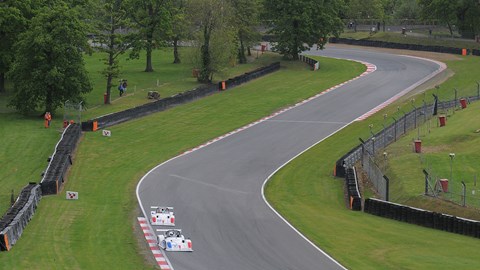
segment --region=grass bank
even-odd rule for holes
[[[137,204],[134,194],[134,189],[141,176],[157,164],[201,143],[258,119],[275,111],[304,99],[332,86],[356,76],[366,69],[363,65],[346,61],[321,58],[322,68],[319,72],[312,72],[305,64],[296,62],[282,62],[282,69],[279,71],[240,87],[134,121],[128,122],[111,128],[112,134],[110,138],[102,137],[100,133],[86,133],[78,149],[65,190],[78,190],[81,198],[77,201],[66,201],[63,195],[43,197],[35,216],[16,245],[10,252],[0,253],[1,269],[19,269],[30,268],[33,264],[36,269],[50,269],[54,266],[61,269],[103,269],[107,266],[113,269],[148,269],[153,267],[145,262],[133,233]]]
[[[430,229],[381,218],[358,212],[353,212],[346,209],[343,193],[343,180],[332,177],[332,170],[336,160],[358,144],[358,137],[369,138],[369,124],[374,124],[374,127],[381,127],[383,115],[396,116],[398,106],[406,112],[412,108],[408,100],[390,106],[364,121],[354,123],[305,153],[280,170],[269,182],[266,189],[266,197],[278,211],[311,240],[323,248],[327,253],[331,254],[349,269],[476,269],[478,262],[476,251],[480,247],[480,243],[477,239]],[[423,97],[430,98],[433,91],[440,91],[441,99],[454,98],[453,86],[466,91],[472,91],[474,78],[478,78],[478,67],[480,59],[473,57],[464,57],[463,60],[447,62],[449,68],[456,72],[455,76],[441,86],[439,90],[431,90],[425,95],[416,96],[416,104],[421,104]],[[404,186],[423,188],[423,179],[408,174],[415,169],[410,161],[418,162],[418,158],[405,158],[397,162],[404,165],[398,172],[406,182]],[[401,191],[416,197],[418,190]],[[411,152],[410,136],[406,136],[407,146]],[[426,202],[416,206],[428,206]],[[463,144],[469,146],[467,139]],[[405,142],[401,145],[405,147]]]
[[[62,125],[63,109],[58,109],[52,120],[52,128],[46,130],[43,126],[43,118],[39,115],[20,116],[7,106],[8,100],[12,93],[11,84],[7,84],[7,93],[0,93],[0,147],[0,163],[3,168],[0,172],[0,214],[5,213],[10,206],[11,191],[13,190],[16,197],[21,189],[29,182],[39,182],[41,178],[41,173],[46,169],[48,156],[52,155],[56,144],[60,138]],[[173,64],[172,49],[156,50],[153,54],[153,64],[156,72],[143,73],[145,62],[143,53],[139,59],[127,60],[127,55],[123,55],[120,61],[122,73],[121,77],[129,79],[129,89],[126,96],[119,98],[116,86],[112,90],[114,99],[111,105],[103,105],[103,94],[105,90],[106,81],[101,72],[104,67],[102,54],[96,53],[85,57],[86,66],[93,85],[93,91],[86,95],[87,109],[82,115],[82,119],[89,119],[101,115],[130,108],[150,101],[146,97],[148,90],[154,90],[159,91],[162,97],[168,96],[191,89],[199,85],[192,76],[192,67],[188,60],[189,48],[182,48],[183,64]],[[251,57],[249,63],[228,68],[222,74],[218,74],[215,78],[219,80],[237,75],[280,60],[280,56],[273,54],[263,54],[257,59]],[[155,86],[159,79],[159,87]]]

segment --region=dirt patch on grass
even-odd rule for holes
[[[450,147],[447,145],[441,145],[437,146],[423,146],[422,149],[422,153],[431,153],[444,152],[448,152],[450,151]]]

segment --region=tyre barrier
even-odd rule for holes
[[[364,208],[364,212],[370,214],[395,220],[430,228],[478,238],[480,238],[480,221],[471,220],[445,214],[433,212],[421,209],[398,204],[372,198],[370,198],[365,200]]]
[[[6,251],[10,250],[20,237],[24,229],[34,214],[42,195],[40,186],[36,183],[30,183],[25,187],[24,187],[13,205],[0,220],[0,251]]]
[[[98,129],[104,128],[118,124],[154,113],[166,110],[171,107],[192,101],[214,93],[219,90],[224,90],[237,86],[280,69],[280,62],[276,62],[268,66],[262,67],[247,73],[227,80],[223,82],[225,86],[223,89],[221,85],[219,86],[211,84],[203,86],[165,98],[129,109],[119,112],[110,114],[93,119],[86,122],[82,122],[82,131],[94,131]]]
[[[388,42],[373,40],[361,40],[345,38],[339,38],[331,37],[329,40],[330,43],[337,43],[362,46],[387,48],[398,49],[414,50],[421,51],[426,51],[442,53],[446,53],[462,55],[462,48],[458,48],[439,46],[431,46],[415,44],[408,44],[400,43]],[[467,55],[469,52],[473,55],[479,55],[479,50],[473,50],[467,49]]]
[[[65,173],[69,167],[73,164],[72,158],[72,154],[74,151],[81,134],[81,128],[79,124],[74,123],[67,126],[67,127],[64,131],[60,140],[57,144],[53,155],[50,160],[47,168],[40,183],[43,195],[47,195],[56,194],[60,191],[65,179],[64,180]]]
[[[299,59],[303,62],[308,64],[312,69],[314,71],[318,70],[320,67],[320,63],[318,61],[304,55],[299,55]]]
[[[346,169],[345,181],[347,193],[348,204],[350,209],[356,211],[361,211],[361,197],[358,186],[358,179],[355,167],[354,167]]]

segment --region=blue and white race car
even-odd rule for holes
[[[188,252],[193,252],[192,245],[192,240],[188,239],[183,236],[180,229],[169,229],[167,230],[156,230],[163,233],[163,234],[158,235],[158,243],[159,247],[167,251]]]
[[[151,225],[175,226],[175,216],[173,211],[173,207],[169,207],[151,206],[152,211],[151,212],[151,217],[150,222],[151,220]]]

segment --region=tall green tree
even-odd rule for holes
[[[270,32],[274,35],[276,43],[273,47],[286,57],[289,57],[295,60],[299,59],[299,53],[316,44],[322,49],[329,35],[334,35],[338,36],[343,29],[343,23],[339,16],[340,11],[343,7],[343,1],[339,0],[265,0],[265,8],[272,27]]]
[[[26,30],[28,23],[28,12],[30,8],[30,3],[27,1],[20,1],[9,0],[5,1],[0,1],[0,74],[0,92],[5,92],[5,76],[11,65],[14,59],[14,44],[17,40],[19,34]]]
[[[16,49],[16,58],[9,73],[14,83],[14,96],[10,104],[18,110],[25,113],[40,109],[53,112],[67,100],[76,101],[82,100],[82,94],[88,93],[92,88],[87,72],[84,65],[83,52],[89,49],[83,24],[77,11],[58,1],[48,6],[41,8],[32,20],[28,30],[21,34],[15,45]]]
[[[104,61],[106,67],[102,72],[106,78],[106,93],[107,97],[106,101],[107,105],[111,103],[111,90],[114,85],[114,79],[118,78],[120,74],[119,57],[127,51],[132,45],[135,40],[135,33],[131,29],[132,24],[130,18],[126,9],[125,2],[121,0],[101,0],[95,9],[97,14],[95,23],[96,27],[95,36],[94,40],[96,49],[106,54]]]
[[[419,0],[419,5],[421,10],[421,14],[422,18],[427,19],[433,19],[441,21],[447,25],[451,36],[453,36],[453,26],[456,21],[456,12],[459,7],[459,2],[455,1],[445,0]]]
[[[357,26],[359,20],[371,20],[384,21],[385,17],[384,8],[384,2],[381,0],[349,0],[346,4],[346,17],[354,22],[354,31],[357,32]]]
[[[146,51],[146,65],[145,72],[152,72],[154,71],[152,63],[152,53],[153,49],[158,48],[162,43],[162,32],[166,37],[171,31],[171,20],[170,13],[168,10],[172,8],[171,0],[128,0],[126,3],[128,13],[134,23],[133,27],[135,28],[137,36],[136,40],[133,44],[133,52],[132,56],[138,57],[138,51],[145,49]]]
[[[239,42],[239,46],[238,59],[240,64],[248,62],[245,54],[246,50],[254,41],[259,40],[260,36],[256,28],[259,24],[259,18],[261,10],[261,2],[258,0],[232,0],[232,4],[234,12],[233,16],[234,26],[238,29],[237,32]]]
[[[457,15],[457,21],[459,32],[463,38],[474,38],[480,35],[480,2],[475,0],[461,0],[459,4],[456,15]]]
[[[181,39],[187,37],[189,34],[189,24],[187,18],[187,10],[186,12],[187,5],[186,0],[173,0],[173,5],[169,10],[172,21],[172,29],[171,35],[172,33],[173,53],[174,59],[173,63],[178,65],[181,61],[179,50],[179,43]]]
[[[221,67],[227,64],[231,49],[230,45],[234,42],[232,33],[231,20],[232,13],[229,1],[225,0],[191,0],[188,4],[188,14],[193,26],[197,31],[196,42],[200,50],[199,64],[200,69],[198,81],[204,83],[211,82],[213,74],[221,69]]]

